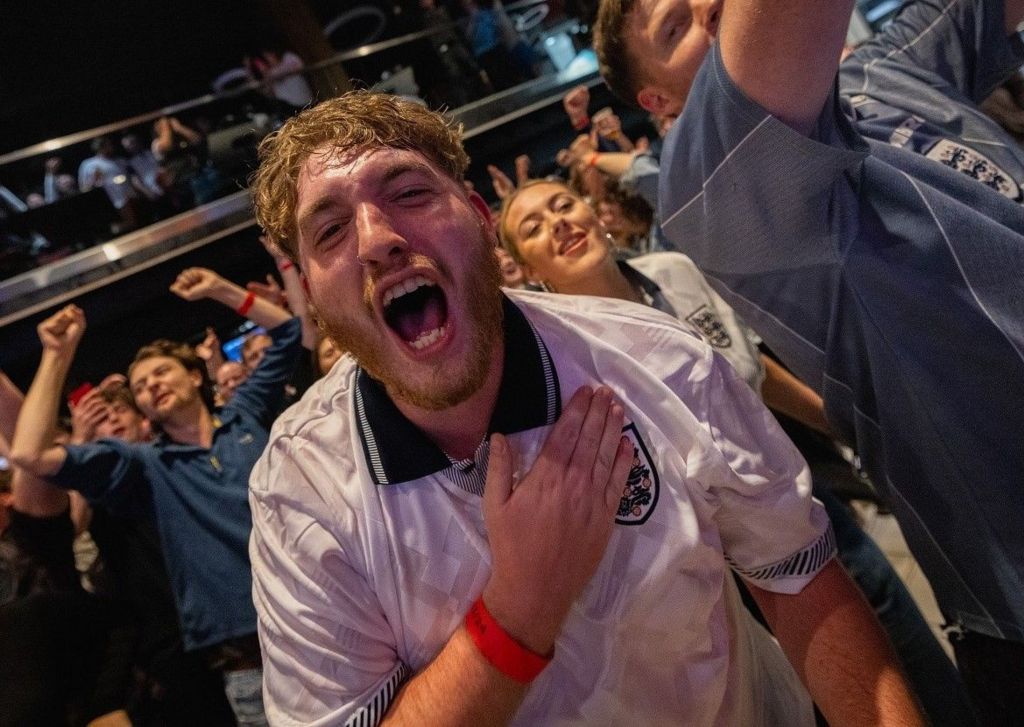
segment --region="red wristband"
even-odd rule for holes
[[[255,293],[250,291],[241,305],[235,311],[240,315],[245,317],[254,304],[256,297]]]
[[[583,129],[590,125],[590,120],[589,116],[585,115],[572,121],[573,128],[578,131]]]
[[[599,157],[599,152],[595,151],[590,154],[587,161],[587,167],[596,167]]]
[[[480,652],[492,666],[507,676],[521,683],[530,683],[550,662],[552,657],[539,655],[525,647],[509,635],[487,610],[482,598],[478,598],[467,613],[465,621],[467,630]]]
[[[277,267],[279,271],[283,272],[288,270],[295,266],[293,264],[289,259],[283,259],[278,262]]]

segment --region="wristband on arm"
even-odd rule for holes
[[[508,634],[487,610],[482,598],[478,598],[473,604],[466,616],[465,623],[468,633],[485,659],[499,671],[516,681],[525,684],[531,683],[551,661],[552,656],[542,656],[525,647]]]
[[[243,302],[235,311],[240,315],[245,316],[253,306],[256,297],[254,293],[250,291]]]
[[[590,119],[588,115],[584,114],[584,115],[575,119],[571,119],[572,125],[575,130],[580,131],[588,127],[590,123]]]

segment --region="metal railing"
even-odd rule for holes
[[[88,289],[99,287],[131,273],[216,240],[253,223],[243,176],[233,190],[130,232],[65,251],[63,257],[0,281],[0,327]],[[231,125],[227,130],[213,128],[212,133],[232,133],[235,128],[247,146],[240,151],[255,151],[254,117],[267,115],[268,111],[262,101],[269,82],[251,81],[219,93],[213,93],[115,123],[45,141],[0,157],[0,169],[28,165],[34,159],[74,150],[96,138],[138,130],[163,117],[194,117],[213,108],[230,111]],[[579,83],[599,84],[593,52],[581,52],[570,66],[557,71],[548,63],[550,73],[485,97],[476,98],[449,112],[463,124],[468,139],[557,101],[568,88]],[[460,23],[452,23],[339,52],[327,60],[310,65],[299,72],[307,77],[338,65],[347,70],[345,64],[414,48],[417,43],[440,33],[451,33]],[[563,19],[553,32],[584,34],[588,30],[572,19]],[[545,0],[528,0],[506,6],[507,11],[544,6]],[[0,214],[0,231],[8,228]],[[272,117],[270,127],[284,120]]]

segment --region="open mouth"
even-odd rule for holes
[[[587,238],[587,234],[583,232],[579,232],[574,234],[560,244],[558,252],[562,255],[570,254],[582,250]]]
[[[418,275],[399,282],[385,291],[382,301],[385,322],[407,344],[415,350],[422,350],[441,339],[445,335],[448,312],[445,295],[439,286],[422,275]]]

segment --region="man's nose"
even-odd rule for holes
[[[371,204],[363,204],[356,210],[356,230],[358,237],[357,258],[362,265],[372,269],[381,269],[392,263],[396,259],[401,257],[407,252],[408,244],[406,240],[396,229],[389,217],[378,206]]]

